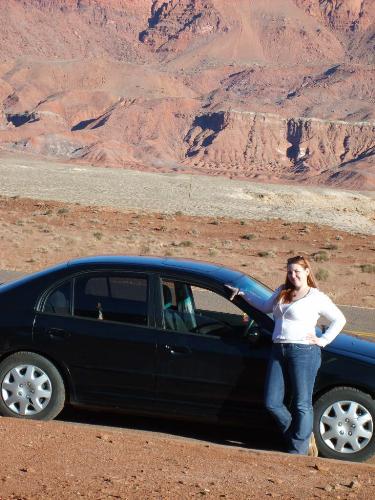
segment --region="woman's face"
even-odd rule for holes
[[[296,289],[303,288],[307,286],[307,278],[309,273],[309,269],[305,269],[304,267],[299,264],[294,263],[287,266],[287,271],[288,279]]]

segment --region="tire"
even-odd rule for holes
[[[49,420],[55,418],[64,407],[65,397],[65,390],[64,383],[60,374],[54,365],[47,359],[37,354],[30,352],[18,352],[4,359],[0,364],[0,413],[4,416],[40,420]]]
[[[368,460],[375,454],[375,401],[370,395],[352,387],[339,387],[331,390],[321,396],[314,404],[314,432],[319,452],[322,457],[360,462]]]

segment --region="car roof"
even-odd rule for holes
[[[16,288],[20,286],[26,286],[39,283],[41,286],[49,281],[66,277],[70,274],[75,274],[81,272],[108,270],[115,270],[119,268],[132,270],[136,272],[163,272],[174,277],[182,277],[191,276],[197,279],[208,280],[220,284],[233,283],[245,276],[243,273],[221,265],[197,260],[162,257],[146,256],[116,255],[100,255],[74,259],[64,262],[31,274],[26,275],[14,280],[1,284],[0,288],[2,292]]]
[[[174,274],[179,273],[183,274],[186,273],[193,274],[197,276],[206,277],[222,282],[233,282],[245,275],[241,272],[218,264],[190,259],[164,257],[146,256],[116,255],[102,255],[75,259],[71,260],[67,263],[68,267],[72,269],[88,270],[94,267],[107,268],[116,268],[117,266],[133,268],[138,270],[151,271],[169,271]]]

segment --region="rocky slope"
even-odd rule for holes
[[[3,21],[0,33],[0,148],[30,152],[73,161],[112,166],[191,171],[285,182],[293,181],[369,189],[375,187],[375,49],[375,3],[371,0],[234,0],[230,2],[223,0],[113,0],[11,0],[0,3],[0,15]]]

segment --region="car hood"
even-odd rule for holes
[[[368,362],[375,365],[375,336],[373,341],[367,340],[363,338],[359,338],[345,333],[340,333],[333,342],[326,347],[326,351],[335,352],[351,357]]]

